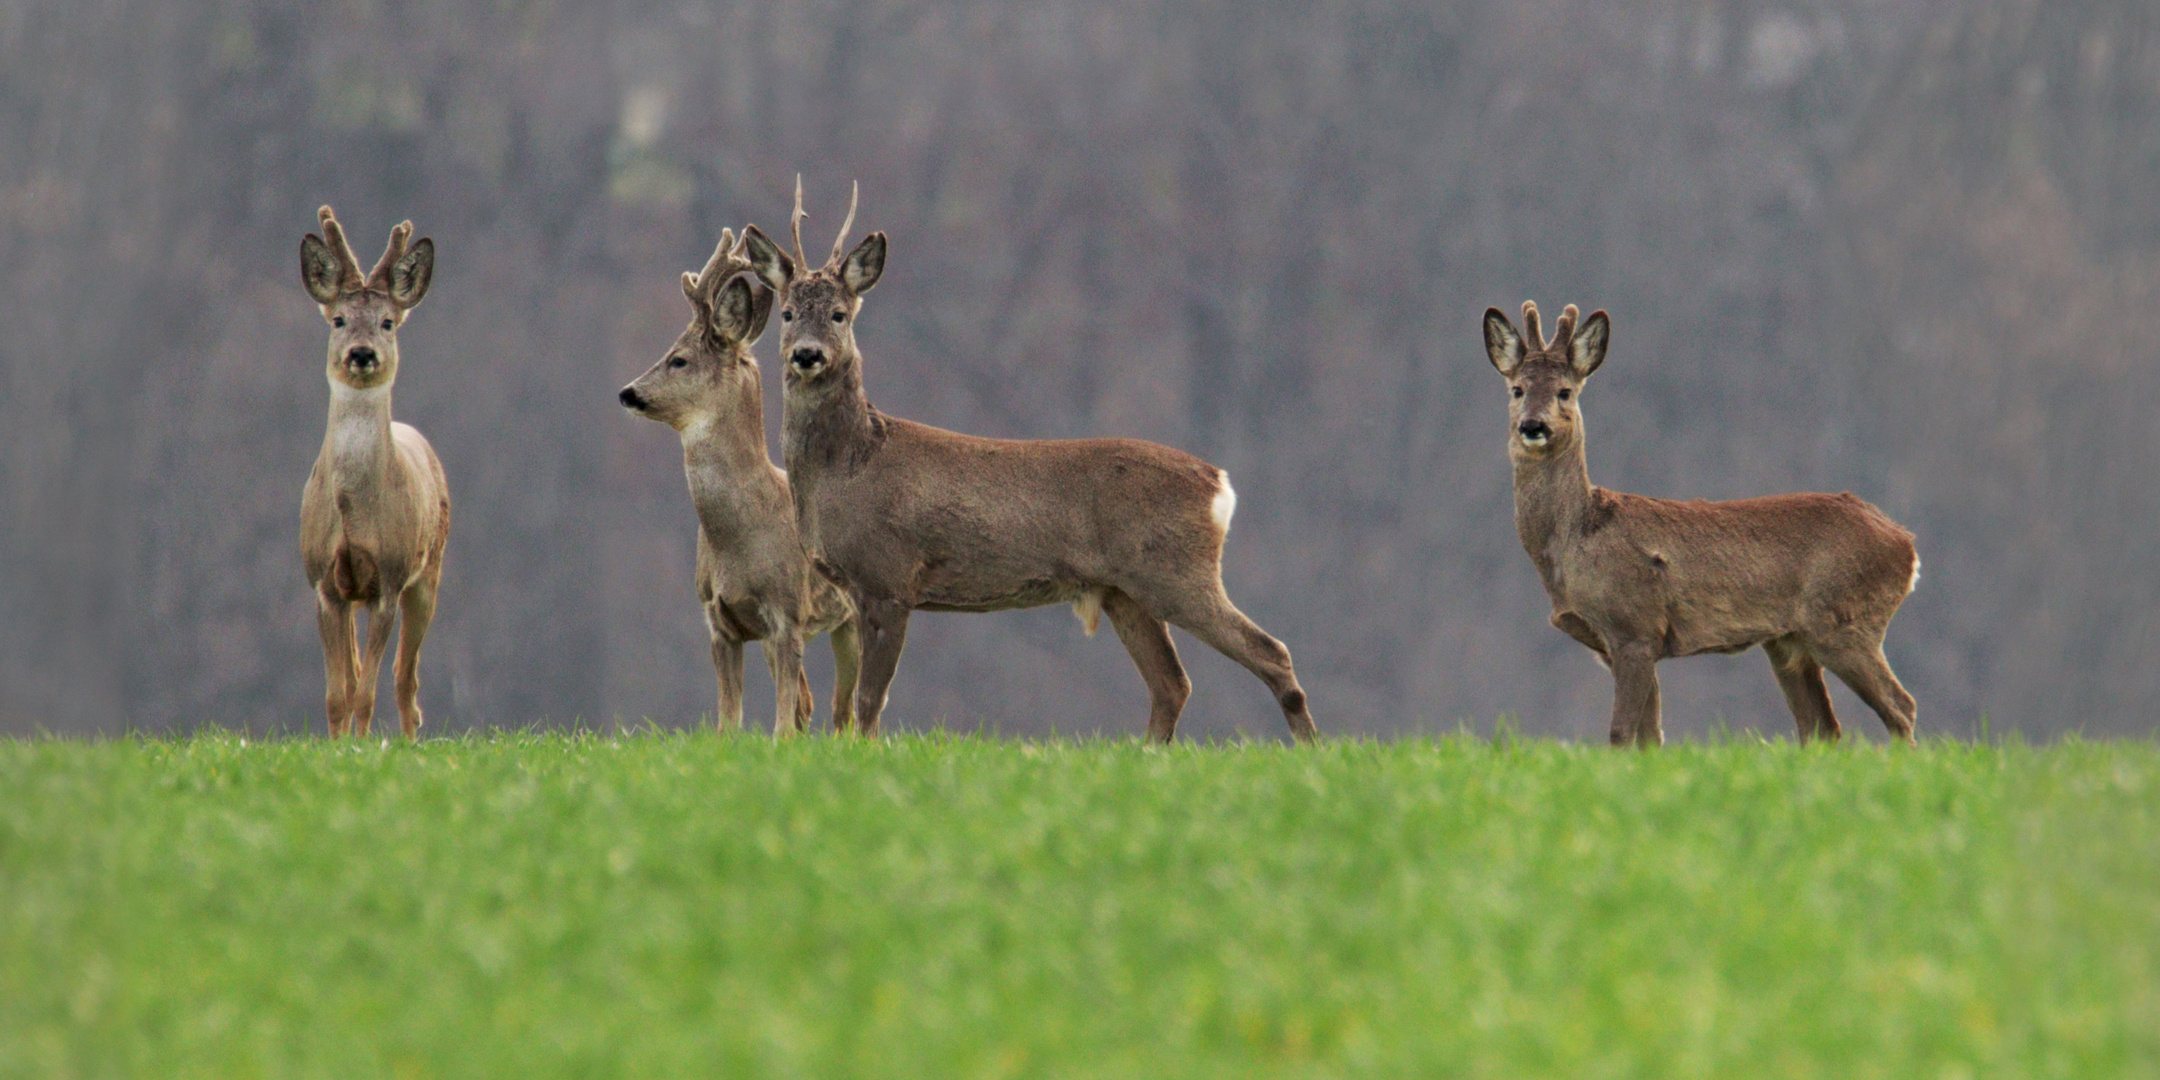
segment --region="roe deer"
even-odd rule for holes
[[[1511,388],[1509,452],[1513,463],[1516,529],[1553,602],[1552,624],[1592,650],[1610,669],[1616,686],[1609,741],[1647,746],[1662,743],[1656,662],[1665,658],[1764,647],[1803,740],[1840,737],[1821,670],[1831,669],[1879,715],[1891,735],[1912,742],[1916,704],[1891,671],[1881,649],[1888,623],[1918,580],[1919,562],[1911,533],[1853,494],[1792,494],[1723,502],[1664,500],[1593,487],[1587,473],[1578,391],[1603,360],[1609,341],[1609,316],[1597,310],[1577,327],[1578,309],[1566,306],[1549,345],[1542,341],[1535,303],[1525,303],[1523,336],[1496,307],[1485,312],[1483,334],[1489,358]]]
[[[836,672],[832,719],[836,732],[850,729],[858,660],[858,644],[849,600],[814,569],[799,539],[787,477],[771,464],[766,448],[760,371],[749,347],[762,335],[772,304],[772,291],[736,274],[747,267],[731,230],[723,230],[720,243],[701,273],[684,273],[681,283],[695,313],[662,360],[618,393],[621,404],[639,415],[669,425],[681,435],[687,481],[699,521],[696,586],[707,623],[719,688],[717,726],[723,732],[741,728],[745,641],[763,640],[776,691],[775,737],[809,729],[814,704],[801,659],[805,637],[829,631]]]
[[[364,277],[330,206],[318,210],[323,236],[306,235],[300,250],[303,284],[331,327],[327,366],[331,403],[326,438],[303,493],[301,542],[306,573],[315,592],[328,681],[326,700],[330,735],[369,733],[375,701],[377,671],[400,609],[405,622],[393,671],[403,734],[415,739],[424,720],[417,699],[419,651],[433,616],[450,524],[450,502],[444,470],[430,444],[414,427],[391,420],[391,390],[399,365],[396,330],[429,289],[435,248],[427,237],[408,245],[413,226],[408,220],[395,227],[376,267]],[[355,606],[369,615],[365,656],[355,655]]]
[[[1311,742],[1317,733],[1286,648],[1238,611],[1223,590],[1219,560],[1236,499],[1223,471],[1185,452],[1134,439],[1023,441],[971,437],[884,415],[865,396],[853,324],[885,264],[887,239],[874,232],[843,257],[854,201],[826,264],[812,271],[801,251],[801,184],[797,179],[792,258],[751,225],[744,245],[754,271],[777,292],[783,320],[784,453],[802,533],[822,569],[847,589],[857,608],[864,650],[856,710],[864,733],[876,733],[912,610],[983,612],[1071,602],[1090,633],[1106,613],[1147,684],[1151,702],[1149,738],[1167,743],[1191,690],[1166,625],[1177,624],[1253,672],[1267,684],[1297,739]]]

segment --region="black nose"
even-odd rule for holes
[[[822,361],[824,355],[821,349],[806,346],[794,348],[790,358],[794,365],[801,368],[807,368],[813,366]]]
[[[1536,439],[1549,438],[1551,433],[1549,426],[1545,422],[1538,420],[1526,420],[1521,422],[1518,428],[1520,435],[1527,439]]]
[[[619,393],[619,401],[624,407],[641,411],[644,407],[644,402],[634,387],[626,386]]]
[[[348,353],[348,362],[359,367],[372,367],[377,361],[377,353],[371,346],[354,346]]]

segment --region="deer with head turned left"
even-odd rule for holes
[[[806,637],[828,632],[835,661],[834,731],[851,728],[859,650],[848,597],[816,572],[799,538],[786,474],[772,465],[766,450],[761,374],[751,349],[767,325],[773,292],[738,272],[749,268],[731,230],[726,229],[703,271],[683,274],[682,285],[694,317],[657,364],[618,393],[625,409],[675,428],[682,442],[685,471],[698,520],[696,586],[708,627],[718,684],[717,729],[726,733],[742,726],[744,642],[761,639],[775,686],[775,738],[808,730],[814,704],[801,659]]]
[[[429,289],[435,250],[428,237],[411,243],[412,222],[398,224],[374,270],[364,275],[330,207],[318,210],[323,235],[306,235],[300,250],[303,285],[330,325],[327,372],[332,396],[326,438],[303,493],[301,540],[304,566],[315,595],[327,672],[326,705],[330,735],[368,735],[374,709],[378,668],[400,613],[405,620],[393,673],[403,735],[416,739],[424,718],[417,699],[420,649],[433,617],[450,525],[450,499],[443,467],[427,440],[415,428],[391,419],[391,389],[400,365],[396,330]],[[354,616],[361,609],[369,613],[365,654],[356,651]]]
[[[1662,744],[1657,661],[1671,657],[1765,649],[1802,739],[1836,740],[1841,733],[1821,673],[1828,667],[1875,711],[1894,738],[1912,742],[1916,708],[1881,652],[1887,626],[1918,579],[1919,562],[1911,533],[1853,494],[1791,494],[1722,502],[1682,502],[1614,492],[1589,483],[1579,394],[1604,359],[1610,337],[1608,314],[1598,310],[1578,324],[1578,308],[1565,307],[1550,344],[1542,340],[1536,304],[1523,305],[1523,334],[1495,307],[1485,313],[1483,334],[1489,360],[1507,381],[1517,530],[1553,602],[1552,624],[1593,651],[1611,670],[1616,689],[1609,737],[1613,746]]]

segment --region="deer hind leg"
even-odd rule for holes
[[[1609,738],[1611,745],[1618,747],[1631,745],[1644,749],[1662,744],[1660,687],[1655,669],[1657,649],[1647,643],[1623,643],[1611,653],[1611,668],[1615,685],[1615,696]]]
[[[1916,702],[1900,683],[1883,654],[1879,640],[1841,642],[1829,649],[1817,644],[1815,651],[1822,664],[1834,672],[1880,717],[1886,728],[1893,736],[1909,744],[1914,742]]]
[[[317,599],[319,632],[322,640],[326,672],[326,707],[329,735],[333,738],[342,737],[346,732],[352,709],[352,698],[358,662],[351,605],[318,593]]]
[[[352,728],[358,737],[369,736],[376,698],[380,664],[397,624],[396,604],[392,598],[385,597],[367,605],[368,619],[367,640],[359,668],[355,692],[352,696]]]
[[[906,604],[896,601],[874,601],[856,596],[862,657],[856,692],[856,717],[861,735],[874,738],[879,732],[882,710],[903,649],[910,610]]]
[[[1799,742],[1805,743],[1817,738],[1834,742],[1841,737],[1841,729],[1828,694],[1821,665],[1803,643],[1791,637],[1768,640],[1763,646],[1796,724]]]
[[[435,571],[406,590],[400,598],[402,622],[393,670],[394,686],[403,736],[416,740],[424,719],[418,701],[420,652],[435,611],[439,571]]]
[[[855,697],[860,673],[861,645],[855,621],[851,616],[830,630],[829,643],[833,654],[835,673],[833,695],[833,728],[836,733],[848,732],[854,725]]]
[[[1167,620],[1181,627],[1252,672],[1268,686],[1282,711],[1294,738],[1307,744],[1318,739],[1317,729],[1308,709],[1307,697],[1295,677],[1290,654],[1286,647],[1239,611],[1221,589],[1219,582],[1213,582],[1194,604],[1168,605]]]
[[[1103,610],[1140,672],[1150,694],[1149,741],[1168,744],[1173,738],[1178,718],[1190,695],[1191,685],[1168,632],[1168,625],[1121,591],[1108,590],[1102,600]]]

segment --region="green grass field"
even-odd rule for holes
[[[898,737],[874,745],[816,737],[786,745],[702,735],[512,736],[385,745],[236,739],[0,742],[0,1075],[47,1077],[1008,1077],[2160,1077],[2160,749],[2148,743],[1811,749],[1737,741],[1639,754],[1534,741],[1335,742],[1316,750]]]

